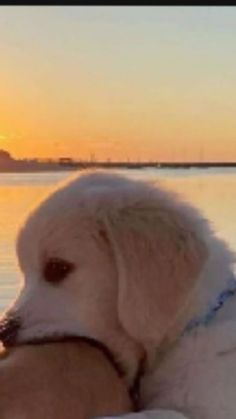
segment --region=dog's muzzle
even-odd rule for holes
[[[5,347],[14,346],[15,342],[16,342],[17,336],[20,326],[20,322],[18,318],[16,317],[10,316],[6,316],[0,323],[0,342],[2,342]]]

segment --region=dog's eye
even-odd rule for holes
[[[60,282],[65,279],[68,275],[70,273],[74,270],[74,265],[71,263],[67,261],[60,259],[56,258],[52,258],[47,261],[44,267],[43,274],[46,281],[52,283],[56,283]]]

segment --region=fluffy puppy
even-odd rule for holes
[[[38,345],[23,345],[2,353],[0,360],[0,419],[85,419],[108,415],[117,415],[131,411],[132,405],[125,383],[103,351],[99,347],[93,346],[85,341],[69,341],[61,343],[45,343]]]
[[[144,377],[157,368],[155,361],[157,350],[161,348],[167,353],[173,342],[179,339],[185,326],[193,316],[205,310],[209,299],[216,292],[224,287],[225,278],[231,276],[234,257],[223,242],[217,238],[201,214],[173,193],[157,185],[130,179],[114,174],[99,171],[84,173],[60,187],[46,198],[29,216],[19,233],[17,244],[18,259],[24,278],[24,286],[19,297],[7,314],[6,320],[2,325],[0,336],[6,346],[26,342],[35,338],[70,335],[91,337],[106,345],[125,369],[127,384],[132,385],[142,362],[146,359]],[[143,407],[150,404],[150,392],[143,391]],[[150,388],[147,383],[144,388]]]

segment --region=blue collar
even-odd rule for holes
[[[184,329],[182,334],[185,334],[191,331],[199,326],[207,326],[215,316],[219,309],[223,308],[222,307],[228,300],[229,299],[236,294],[236,280],[234,276],[233,276],[228,279],[226,288],[217,295],[214,300],[209,302],[208,308],[204,314],[193,318],[189,321]]]

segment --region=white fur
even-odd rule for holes
[[[62,186],[46,199],[29,217],[19,234],[17,245],[18,259],[26,281],[21,294],[11,310],[21,318],[22,326],[19,336],[20,341],[57,334],[86,335],[100,340],[109,347],[126,367],[128,380],[132,380],[144,352],[147,357],[149,368],[143,381],[143,407],[177,409],[195,419],[224,419],[235,416],[234,399],[225,401],[225,382],[219,384],[220,374],[216,373],[213,382],[209,383],[211,374],[210,367],[215,370],[220,358],[214,355],[215,338],[210,339],[205,331],[197,340],[199,349],[193,362],[196,338],[191,336],[180,340],[176,349],[167,351],[168,362],[164,362],[155,370],[155,353],[163,341],[171,342],[178,338],[179,332],[190,318],[206,306],[209,296],[224,287],[224,281],[231,274],[234,257],[225,244],[215,236],[208,224],[196,210],[173,193],[165,190],[159,185],[155,186],[139,181],[130,180],[114,174],[99,172],[85,173]],[[46,282],[42,274],[44,262],[51,257],[59,257],[75,264],[76,269],[62,284],[54,285]],[[211,391],[220,390],[223,396],[214,400],[206,395]],[[226,414],[221,414],[225,402],[229,407]],[[204,368],[202,364],[201,351],[204,351]],[[213,401],[218,408],[212,407]],[[228,378],[225,372],[224,381]]]

